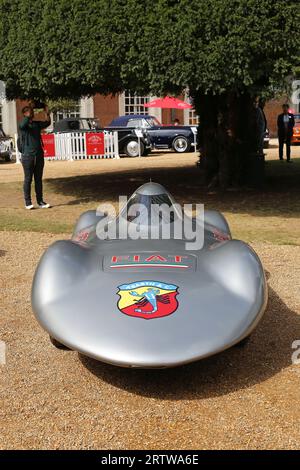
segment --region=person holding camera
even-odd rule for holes
[[[42,180],[44,164],[44,156],[42,139],[41,135],[41,131],[46,128],[51,124],[51,120],[49,110],[47,106],[43,104],[44,116],[42,120],[35,120],[34,107],[30,104],[22,109],[23,119],[19,125],[22,160],[22,164],[24,172],[24,183],[23,187],[25,203],[25,208],[29,210],[34,208],[31,198],[31,183],[34,176],[36,199],[39,208],[49,208],[51,205],[46,203],[43,198],[43,187]]]

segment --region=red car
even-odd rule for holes
[[[299,144],[300,142],[300,114],[298,113],[299,114],[294,114],[295,121],[295,125],[293,131],[293,135],[291,141],[292,144]]]

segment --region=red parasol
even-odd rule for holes
[[[166,96],[168,97],[160,98],[156,99],[150,102],[144,104],[145,107],[155,108],[160,108],[179,109],[189,109],[193,108],[193,106],[186,102],[178,99],[174,97],[170,97]]]

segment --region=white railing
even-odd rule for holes
[[[44,157],[49,161],[63,160],[74,161],[72,160],[92,159],[115,158],[119,158],[118,134],[117,131],[106,131],[98,132],[79,132],[43,134],[44,150]],[[18,136],[16,133],[15,137],[16,159],[16,163],[21,163],[21,155],[17,147],[17,140]]]

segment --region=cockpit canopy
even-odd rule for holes
[[[164,187],[156,183],[149,182],[140,187],[130,198],[126,206],[124,207],[119,216],[131,223],[136,223],[142,226],[151,226],[164,223],[172,223],[178,216],[175,205],[176,203],[172,196],[166,191]]]

